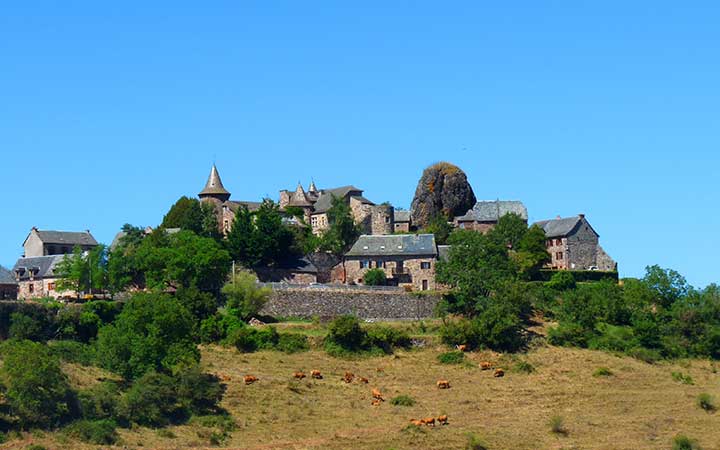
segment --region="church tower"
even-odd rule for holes
[[[208,180],[203,190],[198,195],[201,201],[207,201],[219,203],[223,203],[229,199],[231,194],[224,188],[215,164],[213,164]]]

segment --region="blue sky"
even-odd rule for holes
[[[320,188],[352,183],[365,189],[368,199],[408,207],[423,167],[438,160],[452,161],[465,170],[479,199],[521,199],[528,207],[531,221],[585,213],[600,235],[604,248],[619,261],[622,276],[640,276],[649,263],[680,270],[696,287],[719,281],[716,257],[719,251],[720,141],[720,4],[716,2],[494,2],[269,2],[117,2],[64,1],[5,4],[0,19],[0,182],[5,194],[0,222],[0,264],[11,267],[30,228],[90,231],[107,244],[122,224],[155,225],[179,195],[195,195],[202,187],[214,160],[234,199],[255,200],[314,178]]]

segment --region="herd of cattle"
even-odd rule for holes
[[[415,426],[430,426],[434,427],[437,423],[441,425],[449,425],[448,415],[441,415],[437,418],[431,417],[420,419],[410,419],[410,423]],[[365,384],[369,384],[369,378],[358,376],[347,370],[341,378],[341,381],[348,384],[354,381],[358,383]],[[494,368],[491,362],[484,361],[479,364],[480,369],[484,371],[494,369],[493,376],[497,378],[505,376],[503,368]],[[376,388],[372,388],[371,393],[372,397],[371,406],[379,406],[385,401],[384,396],[381,391]],[[259,378],[253,375],[244,375],[243,380],[245,385],[250,385],[260,380]],[[438,389],[451,389],[450,382],[444,379],[436,381],[436,385]],[[322,380],[323,376],[319,370],[311,370],[310,377],[317,380]],[[297,380],[302,380],[308,376],[302,371],[297,371],[293,373],[293,378]],[[458,344],[457,349],[464,352],[467,351],[467,346]],[[224,381],[229,381],[230,377],[223,375],[216,375]],[[377,372],[383,372],[383,368],[377,368]]]

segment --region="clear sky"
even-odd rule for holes
[[[13,266],[29,229],[91,230],[97,239],[108,244],[123,224],[155,225],[179,195],[195,195],[203,187],[213,160],[235,200],[257,200],[314,178],[320,188],[348,184],[360,186],[371,200],[408,208],[423,167],[442,159],[463,167],[479,199],[520,199],[528,206],[531,221],[584,213],[600,235],[602,245],[619,263],[622,276],[640,276],[649,263],[677,269],[696,287],[719,281],[720,225],[720,2],[659,1],[393,2],[159,1],[147,2],[45,1],[4,3],[0,19],[0,181],[4,195],[0,215],[0,265]]]

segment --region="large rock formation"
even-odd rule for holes
[[[449,219],[464,214],[476,204],[476,198],[464,172],[458,167],[445,161],[433,165],[425,169],[418,183],[412,205],[412,225],[421,228],[426,226],[431,219],[439,215],[443,215]]]

